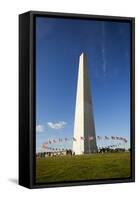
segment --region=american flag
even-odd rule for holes
[[[93,136],[89,136],[88,138],[89,140],[93,140],[95,138]]]
[[[45,144],[41,144],[41,148],[45,148],[46,150],[47,146]]]
[[[127,143],[127,139],[125,138],[124,137],[124,142]]]
[[[85,140],[85,138],[84,137],[80,137],[81,140]]]
[[[45,145],[49,144],[47,143],[49,142],[44,142]]]

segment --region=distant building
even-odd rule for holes
[[[52,151],[46,152],[40,152],[36,154],[36,158],[43,158],[55,156],[61,156],[68,155],[72,155],[72,150],[70,149],[68,150],[67,149],[63,150]]]

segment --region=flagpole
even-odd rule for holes
[[[90,153],[90,141],[88,137],[88,139],[89,143],[88,141],[89,147],[89,155]]]
[[[82,147],[81,149],[81,143],[82,141],[80,137],[80,153],[82,150],[81,151]]]
[[[125,140],[124,142],[124,151],[125,149]]]

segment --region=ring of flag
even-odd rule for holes
[[[49,145],[53,144],[56,144],[70,141],[77,142],[77,140],[87,140],[91,141],[94,140],[94,137],[92,136],[85,137],[81,136],[80,138],[76,138],[74,137],[70,139],[66,137],[66,138],[50,139],[42,144],[41,143],[40,148],[44,149],[55,150],[60,150],[60,148],[52,148],[47,145],[51,144]],[[99,141],[102,140],[112,140],[121,141],[125,143],[129,142],[128,141],[127,139],[123,137],[113,136],[97,136],[97,138]],[[120,143],[111,145],[107,146],[109,147],[116,147],[122,144]]]

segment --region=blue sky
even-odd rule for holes
[[[96,130],[96,135],[103,136],[110,136],[112,135],[126,137],[129,141],[130,133],[130,24],[125,22],[98,21],[92,20],[54,18],[38,17],[36,19],[36,126],[36,149],[38,152],[40,144],[50,139],[67,138],[72,138],[73,134],[75,107],[77,81],[77,77],[80,52],[85,52],[87,56],[90,81]],[[57,144],[52,147],[71,147],[72,143],[73,142],[69,141],[64,144]]]

